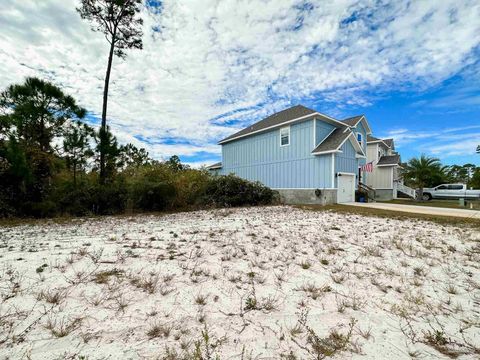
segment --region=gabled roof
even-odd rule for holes
[[[344,129],[336,128],[332,133],[319,144],[317,146],[312,152],[312,154],[319,153],[323,153],[336,151],[339,147],[343,144],[344,140],[350,136],[350,131],[345,132]]]
[[[362,119],[363,115],[360,115],[356,116],[344,119],[341,121],[352,127],[356,126],[361,119]]]
[[[357,154],[364,156],[363,150],[353,134],[350,130],[345,131],[345,129],[337,128],[329,134],[312,152],[312,154],[317,155],[325,154],[329,153],[338,152],[341,147],[349,138]]]
[[[297,105],[271,115],[264,119],[247,127],[220,141],[220,144],[261,130],[280,125],[290,120],[309,116],[316,113],[316,111],[308,108],[301,105]]]
[[[383,142],[389,147],[393,150],[395,149],[394,144],[394,139],[390,138],[388,139],[383,139]]]
[[[393,138],[385,139],[381,139],[374,137],[370,135],[367,135],[367,144],[370,143],[382,143],[387,147],[393,150],[395,149],[394,144],[394,140]]]
[[[351,127],[356,127],[359,122],[363,122],[362,123],[367,133],[367,135],[372,133],[369,123],[364,115],[359,115],[357,116],[356,116],[344,119],[341,121]]]
[[[380,166],[392,166],[399,165],[400,163],[400,155],[384,155],[386,156],[381,156],[377,164],[375,165]]]
[[[216,163],[206,167],[206,169],[211,170],[218,169],[222,168],[222,162],[217,162],[219,163]]]
[[[218,143],[221,144],[259,132],[287,124],[295,121],[308,119],[315,117],[336,125],[347,126],[347,125],[339,121],[317,112],[302,105],[297,105],[290,108],[283,110],[272,115],[243,129],[224,139]]]

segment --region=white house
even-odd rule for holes
[[[405,186],[401,175],[401,159],[399,154],[395,150],[394,139],[381,139],[368,135],[367,138],[367,163],[373,163],[373,171],[365,174],[363,181],[369,187],[375,189],[375,198],[379,200],[389,200],[397,198],[401,193],[407,196],[414,197],[416,191]]]

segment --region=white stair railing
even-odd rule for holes
[[[397,183],[397,191],[399,191],[407,195],[412,198],[415,198],[416,196],[416,190],[409,187],[401,183]]]

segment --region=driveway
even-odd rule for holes
[[[401,212],[434,215],[454,217],[480,219],[480,211],[476,210],[457,209],[449,208],[444,208],[424,206],[410,205],[397,204],[383,203],[362,203],[354,202],[343,204],[352,206],[363,207]]]

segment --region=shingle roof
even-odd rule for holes
[[[379,162],[378,160],[377,166],[380,165],[385,165],[383,166],[392,165],[396,165],[400,164],[400,155],[387,155],[380,157]]]
[[[344,119],[341,121],[352,127],[356,126],[359,121],[360,121],[363,116],[364,115],[360,115],[356,116]]]
[[[396,149],[394,147],[394,139],[390,138],[388,139],[383,139],[383,140],[386,144],[388,146],[392,149]]]
[[[395,149],[394,144],[394,140],[393,138],[385,139],[381,139],[374,137],[370,135],[367,135],[367,143],[370,142],[382,141],[384,144],[393,150]]]
[[[322,152],[333,151],[337,150],[342,143],[351,133],[351,131],[344,131],[344,129],[336,128],[332,133],[313,150],[312,153],[317,153]]]
[[[316,111],[308,108],[301,105],[297,105],[276,113],[258,122],[253,124],[246,128],[220,141],[220,143],[228,141],[238,137],[246,135],[250,133],[265,129],[274,126],[280,125],[290,120],[317,113]]]
[[[216,163],[206,167],[208,169],[214,169],[221,168],[222,166],[222,162],[217,162],[219,163]]]

